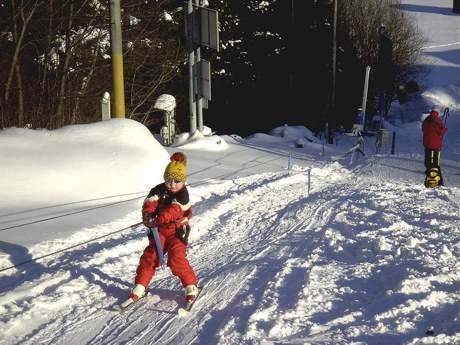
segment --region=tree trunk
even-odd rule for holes
[[[69,4],[69,13],[68,24],[66,34],[66,42],[65,55],[63,67],[61,71],[60,82],[59,90],[58,103],[56,114],[57,120],[56,127],[59,127],[65,124],[65,119],[63,114],[64,110],[64,104],[66,99],[65,94],[66,92],[67,76],[71,55],[71,37],[70,39],[72,24],[73,26],[73,4],[71,1]]]
[[[80,91],[80,97],[78,98],[74,108],[72,123],[76,123],[77,120],[80,103],[80,99],[82,99],[87,92],[88,87],[94,75],[95,70],[98,57],[99,47],[101,40],[101,36],[99,36],[99,37],[93,51],[93,57],[90,70],[89,71],[86,77],[86,78],[83,79]]]
[[[20,65],[16,63],[16,69],[15,67],[16,74],[17,90],[18,90],[17,94],[18,98],[18,127],[24,127],[24,97],[22,83],[22,79]]]
[[[18,37],[16,20],[17,20],[16,8],[16,4],[15,0],[11,0],[11,4],[13,12],[13,18],[12,16],[13,26],[13,38],[16,45],[14,52],[10,69],[8,75],[7,81],[5,87],[5,92],[4,96],[5,100],[5,103],[8,103],[11,86],[13,75],[16,68],[16,64],[18,64],[19,56],[27,26],[35,11],[37,7],[37,2],[36,0],[29,13],[26,18],[24,11],[24,7],[20,7],[20,14],[23,25],[22,26],[21,32]]]
[[[0,99],[0,129],[1,129],[5,128],[4,113],[3,104],[1,98]]]
[[[38,118],[45,117],[41,115],[45,115],[47,111],[50,116],[46,116],[48,122],[44,127],[49,127],[49,122],[52,115],[51,108],[49,105],[49,91],[48,78],[49,66],[51,50],[51,46],[53,35],[54,30],[53,26],[54,0],[49,0],[47,8],[48,20],[47,32],[46,41],[46,47],[44,50],[43,69],[43,74],[40,79],[40,95],[38,99],[38,103],[35,109],[35,115]],[[47,101],[48,106],[44,107],[43,104]]]

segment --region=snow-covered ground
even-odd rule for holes
[[[103,123],[66,127],[56,131],[17,129],[0,130],[0,344],[403,344],[460,344],[460,109],[459,78],[452,77],[460,70],[460,54],[451,55],[449,78],[436,78],[443,70],[444,59],[430,60],[432,69],[426,83],[421,100],[451,109],[442,163],[446,186],[434,190],[423,187],[423,148],[421,144],[420,121],[387,127],[396,133],[396,155],[390,155],[389,142],[375,155],[374,139],[366,138],[364,158],[342,154],[357,142],[353,137],[341,136],[337,144],[324,146],[305,128],[292,126],[280,127],[269,134],[257,133],[247,138],[232,136],[193,137],[173,148],[163,148],[142,125],[130,120],[111,120]],[[177,279],[165,268],[159,271],[150,286],[151,295],[122,314],[111,308],[129,294],[139,257],[147,243],[144,229],[139,225],[141,203],[149,188],[159,182],[170,153],[183,150],[188,156],[189,188],[194,208],[189,258],[205,288],[191,315],[181,319],[176,314],[184,295]],[[430,22],[430,49],[459,50],[458,39],[450,32],[458,26],[460,17],[450,12],[451,1],[405,0],[403,10],[414,15],[420,23]]]
[[[446,106],[455,109],[460,109],[460,15],[452,11],[453,5],[453,0],[401,0],[402,8],[406,14],[412,18],[417,24],[426,41],[423,51],[423,55],[419,65],[428,72],[419,82],[423,90],[422,96],[402,107],[403,114],[407,119],[429,110],[432,104],[438,105],[441,112]]]

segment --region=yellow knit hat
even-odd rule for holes
[[[164,180],[167,181],[172,181],[172,180],[176,181],[185,182],[187,178],[186,157],[184,153],[180,152],[175,152],[170,158],[171,162],[167,166],[164,173]]]

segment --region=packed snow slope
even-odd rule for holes
[[[416,97],[414,101],[399,105],[394,101],[395,111],[404,119],[415,119],[420,113],[429,111],[432,105],[437,105],[441,111],[447,107],[455,109],[460,109],[460,15],[453,12],[453,0],[402,0],[401,8],[405,15],[415,22],[426,41],[418,64],[426,73],[423,77],[419,76],[417,80],[421,89],[421,97]]]
[[[446,106],[460,107],[459,102],[460,78],[458,70],[460,66],[460,14],[453,12],[453,0],[401,0],[402,5],[401,9],[416,22],[422,34],[424,35],[426,42],[422,59],[419,63],[428,69],[428,74],[421,84],[433,99]]]
[[[132,286],[138,259],[147,243],[144,228],[125,226],[138,223],[141,198],[110,222],[102,223],[90,212],[72,216],[72,223],[92,221],[93,226],[83,226],[69,235],[42,236],[40,229],[65,227],[65,217],[37,224],[41,226],[31,233],[28,227],[10,229],[0,232],[1,237],[10,232],[11,240],[0,242],[2,269],[61,250],[53,255],[0,272],[0,337],[4,344],[295,344],[303,343],[322,344],[454,344],[460,342],[460,265],[458,259],[460,252],[460,192],[457,174],[459,165],[444,170],[451,184],[438,189],[426,189],[422,184],[423,164],[419,156],[409,160],[405,155],[371,155],[371,144],[367,156],[350,163],[350,155],[339,155],[350,147],[354,138],[342,137],[338,145],[322,149],[322,143],[309,142],[310,132],[300,127],[283,127],[272,131],[274,135],[258,134],[246,139],[231,137],[197,138],[181,147],[189,157],[190,192],[194,211],[189,251],[189,258],[205,288],[192,313],[187,318],[179,318],[176,313],[183,300],[183,292],[177,279],[165,268],[158,272],[150,287],[150,296],[124,313],[115,312],[112,307],[125,298]],[[115,141],[118,133],[132,130],[138,146],[143,147],[152,139],[136,136],[138,128],[128,120],[120,129],[118,121],[108,123]],[[35,237],[33,243],[19,245],[24,236]],[[304,148],[296,148],[300,136],[306,139]],[[20,215],[22,221],[28,221],[26,209]],[[101,154],[93,152],[94,163]],[[433,327],[434,335],[425,335]],[[453,123],[460,123],[456,113]],[[73,137],[70,126],[67,135]]]

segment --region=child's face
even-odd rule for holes
[[[165,181],[166,188],[173,193],[175,193],[179,191],[183,188],[184,184],[184,182],[172,180],[167,180],[169,181]]]

